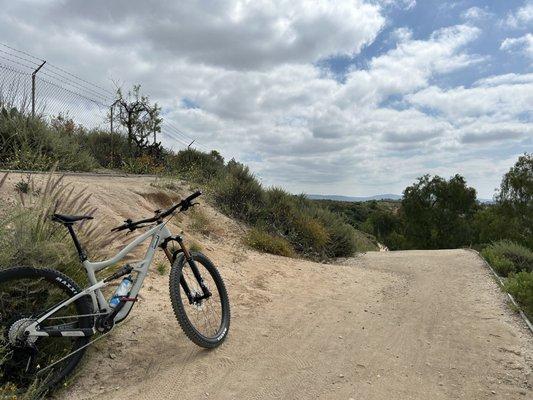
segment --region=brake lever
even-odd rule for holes
[[[197,202],[195,203],[187,203],[183,205],[179,211],[180,212],[184,212],[188,210],[190,208],[197,205],[199,205],[201,204]]]

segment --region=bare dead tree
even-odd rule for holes
[[[140,89],[141,85],[134,85],[132,90],[128,91],[127,95],[123,94],[120,88],[117,91],[117,107],[118,111],[116,117],[120,125],[125,128],[127,133],[130,152],[133,155],[138,155],[144,151],[151,151],[156,152],[160,146],[160,143],[156,141],[156,136],[161,130],[162,119],[160,115],[161,108],[157,103],[151,104],[148,96],[142,95]],[[150,143],[150,136],[153,135],[153,143]],[[135,143],[135,148],[132,147]]]

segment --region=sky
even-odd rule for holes
[[[163,117],[207,148],[219,150],[223,156],[247,163],[264,184],[279,186],[291,192],[359,196],[400,192],[425,173],[449,177],[459,172],[482,198],[491,198],[502,177],[522,153],[533,151],[533,0],[479,1],[394,0],[186,1],[117,0],[113,1],[0,0],[0,41],[47,60],[102,86],[142,84],[143,91],[162,106]],[[162,137],[163,144],[176,150],[184,146],[169,137]]]

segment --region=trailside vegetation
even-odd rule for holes
[[[316,201],[325,207],[343,216],[345,221],[356,228],[373,235],[391,250],[414,249],[437,249],[470,247],[481,250],[481,254],[499,275],[506,280],[505,289],[512,294],[530,316],[533,317],[533,159],[533,154],[526,154],[520,156],[514,165],[503,177],[493,203],[488,204],[477,201],[475,189],[468,186],[466,181],[461,175],[456,175],[447,180],[441,177],[425,175],[404,190],[402,201],[375,201],[356,203],[324,200]]]
[[[162,148],[158,142],[149,143],[149,136],[160,131],[161,121],[157,104],[152,105],[146,96],[141,95],[139,86],[124,96],[118,91],[118,120],[126,134],[112,133],[101,130],[88,130],[61,116],[48,121],[40,117],[32,117],[13,109],[2,108],[0,116],[0,131],[4,145],[0,149],[0,167],[12,169],[47,170],[55,164],[59,170],[87,171],[99,168],[120,169],[129,173],[164,175],[189,181],[206,189],[214,205],[224,213],[249,225],[253,230],[245,242],[258,250],[291,256],[296,255],[318,260],[350,256],[359,251],[378,250],[377,243],[371,234],[359,232],[336,213],[326,209],[302,196],[295,196],[279,188],[265,188],[247,166],[234,160],[227,161],[216,151],[206,153],[191,149],[183,150],[176,153]]]

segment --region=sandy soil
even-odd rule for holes
[[[63,399],[436,399],[533,399],[533,338],[523,323],[509,307],[502,293],[476,254],[464,250],[389,252],[366,253],[338,264],[321,264],[256,253],[242,248],[239,239],[244,228],[205,205],[204,210],[212,218],[215,234],[208,237],[195,233],[188,235],[203,245],[204,251],[218,266],[228,286],[232,308],[232,323],[228,340],[220,348],[210,351],[199,349],[185,337],[172,313],[168,296],[168,277],[159,275],[155,270],[149,275],[141,292],[142,298],[124,323],[93,347],[70,387],[56,396]],[[66,179],[85,185],[95,194],[90,201],[101,206],[96,216],[111,227],[127,217],[143,217],[155,208],[153,193],[157,192],[147,179],[71,177]],[[189,222],[187,216],[174,228],[187,230]],[[3,193],[4,199],[17,178],[13,175]]]

